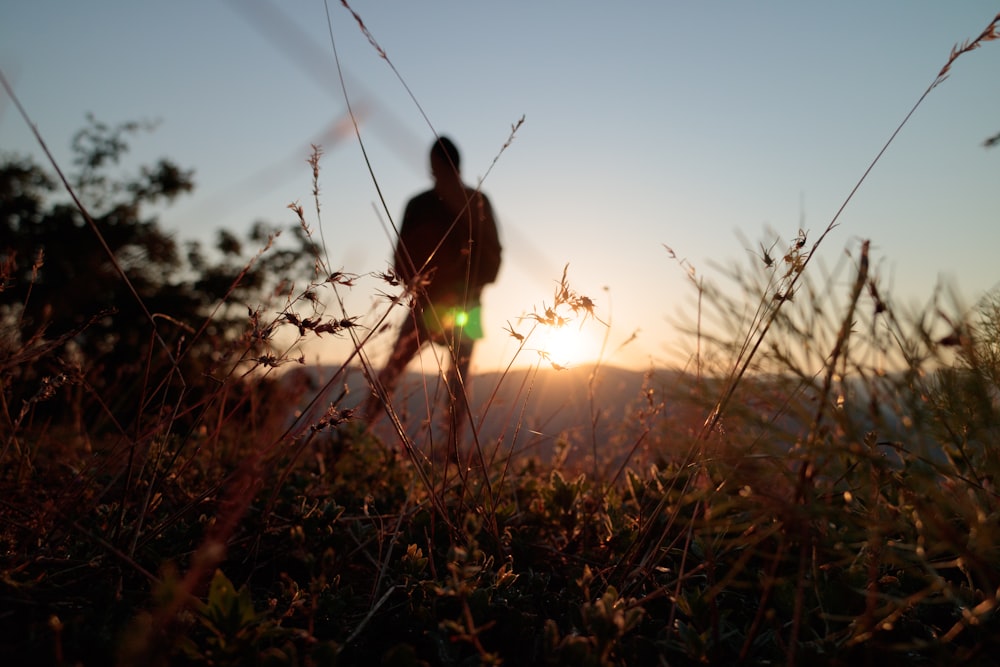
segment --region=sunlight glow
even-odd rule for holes
[[[558,367],[567,368],[597,360],[600,354],[601,341],[595,337],[589,326],[570,323],[560,327],[543,326],[538,333],[537,348],[544,359]]]

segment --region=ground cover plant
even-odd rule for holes
[[[416,416],[391,403],[389,434],[368,431],[351,411],[357,399],[341,388],[354,376],[371,377],[366,344],[392,306],[412,293],[384,272],[385,296],[376,313],[346,313],[342,297],[357,277],[328,267],[313,231],[320,217],[296,206],[299,224],[290,230],[255,229],[247,240],[222,232],[215,252],[177,245],[146,212],[151,204],[191,189],[190,174],[166,160],[119,182],[107,175],[142,125],[109,126],[90,118],[75,145],[79,159],[68,172],[9,155],[0,167],[0,546],[0,651],[9,664],[256,665],[995,664],[1000,651],[1000,503],[996,483],[1000,469],[1000,294],[988,294],[970,311],[941,291],[921,313],[902,312],[880,282],[868,240],[846,247],[843,262],[817,278],[810,262],[838,219],[813,241],[804,229],[762,240],[753,262],[712,281],[668,249],[665,258],[689,273],[698,306],[689,323],[693,353],[684,373],[649,372],[612,447],[570,434],[545,456],[519,450],[522,422],[517,409],[496,435],[471,428],[458,461],[441,456],[406,427]],[[601,314],[564,272],[541,312],[509,329],[528,355],[538,330]],[[298,341],[335,336],[351,340],[354,352],[323,386],[292,383]],[[978,38],[958,46],[926,93],[938,87],[957,58],[998,35],[999,15]],[[542,373],[559,372],[542,355],[514,393],[523,412]],[[592,404],[593,423],[612,418],[606,406]],[[311,164],[317,194],[322,160],[318,149]],[[587,382],[598,385],[606,371],[598,362]]]

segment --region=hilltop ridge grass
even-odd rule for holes
[[[844,381],[788,372],[746,378],[732,397],[731,410],[706,439],[698,433],[726,379],[712,375],[663,386],[652,372],[624,429],[643,428],[616,447],[636,446],[625,462],[590,473],[565,463],[565,449],[590,450],[586,440],[564,440],[547,460],[524,454],[495,457],[486,469],[408,455],[395,442],[378,442],[353,420],[313,424],[299,437],[283,437],[284,422],[255,415],[256,427],[238,411],[144,445],[140,472],[126,485],[121,449],[139,444],[74,430],[69,424],[24,422],[7,438],[3,470],[5,628],[0,637],[3,652],[27,664],[641,664],[663,659],[673,664],[842,664],[858,660],[913,664],[989,664],[998,647],[995,608],[1000,577],[997,518],[997,339],[981,337],[997,327],[998,305],[993,300],[955,343],[916,331],[907,373],[882,374],[847,354]],[[291,404],[283,383],[256,380],[240,384],[254,406]],[[820,400],[831,407],[818,419]]]

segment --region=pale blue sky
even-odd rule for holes
[[[778,235],[790,240],[802,224],[813,239],[823,230],[868,164],[947,59],[953,44],[977,36],[1000,10],[998,2],[848,1],[574,3],[356,0],[353,4],[438,131],[457,140],[468,182],[486,173],[518,118],[526,121],[483,185],[499,215],[506,259],[498,282],[487,295],[486,340],[477,353],[479,367],[504,366],[514,352],[503,326],[548,299],[565,263],[574,288],[594,298],[605,317],[611,295],[611,348],[640,328],[639,338],[610,362],[639,367],[676,361],[690,342],[679,339],[671,322],[691,312],[694,294],[662,246],[669,245],[710,280],[718,273],[711,265],[746,264],[750,244]],[[166,156],[196,171],[197,193],[161,214],[162,224],[182,239],[210,240],[218,227],[244,232],[253,221],[291,222],[286,204],[297,199],[311,212],[308,145],[344,114],[323,1],[183,0],[159,4],[112,0],[86,4],[37,0],[5,3],[0,12],[0,65],[57,158],[68,164],[68,142],[88,111],[107,122],[159,118],[160,128],[132,143],[136,161]],[[946,277],[971,301],[1000,281],[1000,149],[985,150],[982,141],[1000,130],[1000,43],[990,43],[958,60],[949,79],[929,96],[845,212],[822,252],[829,266],[862,238],[870,238],[878,269],[902,303],[926,302],[939,278]],[[339,2],[329,1],[332,30],[354,103],[369,111],[360,130],[392,217],[399,216],[408,197],[429,185],[425,155],[433,134],[400,84]],[[355,139],[326,147],[322,177],[322,223],[334,267],[360,273],[383,270],[391,248],[373,204],[378,201]],[[0,99],[0,150],[38,154],[28,128],[5,98]],[[356,314],[367,312],[376,283],[363,281],[348,301]]]

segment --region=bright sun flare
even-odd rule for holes
[[[600,342],[595,340],[591,331],[585,326],[581,328],[578,324],[572,323],[559,327],[543,327],[539,340],[539,349],[543,352],[547,360],[562,367],[570,367],[596,359],[600,351]]]

